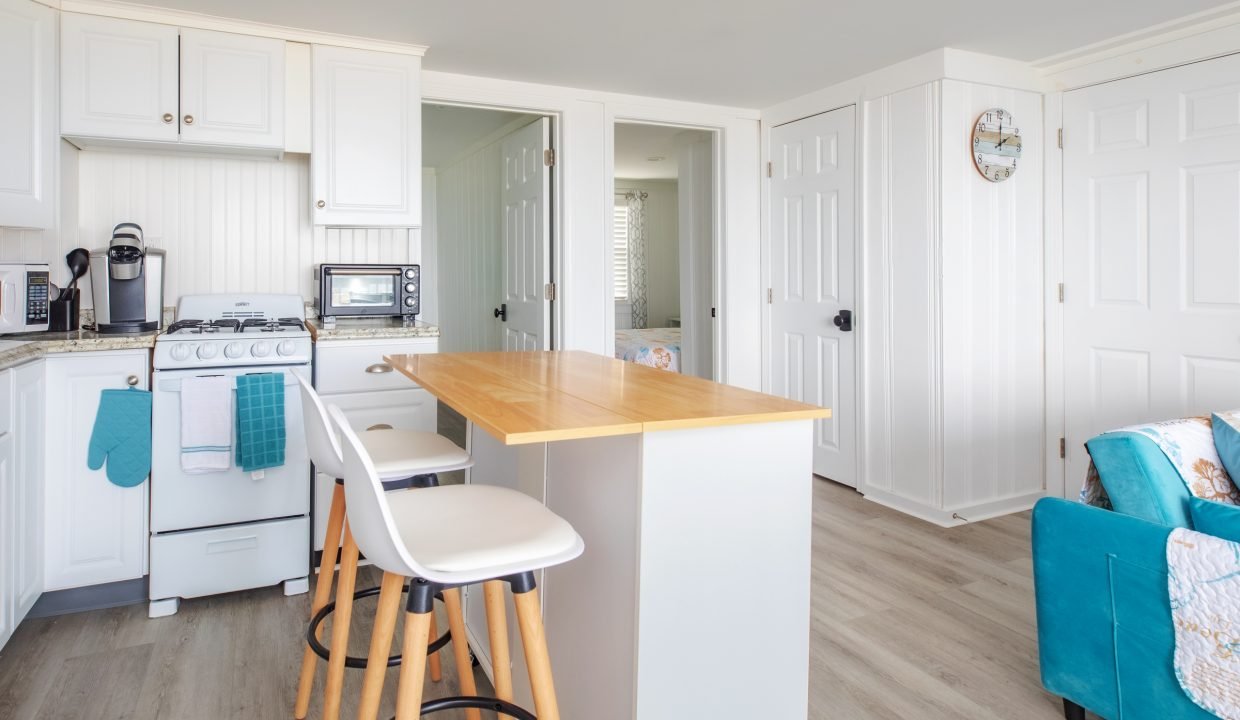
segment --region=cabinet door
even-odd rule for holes
[[[106,467],[94,471],[87,467],[88,448],[103,389],[126,388],[130,378],[136,378],[139,390],[149,388],[149,353],[143,350],[112,353],[82,353],[53,356],[47,359],[47,408],[55,408],[55,423],[50,412],[44,426],[48,429],[45,457],[45,590],[55,590],[137,578],[145,574],[148,531],[148,483],[128,488],[117,487],[106,478]]]
[[[43,516],[45,397],[46,388],[44,362],[38,361],[21,366],[14,371],[14,409],[15,413],[13,506],[15,515],[11,524],[15,536],[13,568],[14,580],[14,623],[20,623],[40,596],[43,590],[44,556]]]
[[[14,433],[10,432],[0,434],[0,648],[7,642],[15,628],[15,590],[13,574],[11,570],[14,553],[14,534],[11,529],[15,511],[13,504]]]
[[[61,131],[62,135],[175,142],[178,138],[178,29],[170,26],[63,12],[61,20]]]
[[[55,101],[55,10],[28,0],[0,0],[0,97],[4,98],[5,110],[0,116],[0,209],[0,226],[39,228],[51,228],[53,223],[54,192],[53,185],[57,140],[54,117]]]
[[[283,146],[285,81],[285,42],[281,40],[184,28],[181,32],[180,133],[182,142],[249,147],[279,148]]]
[[[420,57],[322,46],[313,48],[312,199],[315,224],[345,226],[390,226],[413,227],[421,225],[421,134]]]

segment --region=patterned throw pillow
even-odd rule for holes
[[[1212,424],[1215,447],[1222,462],[1229,475],[1234,478],[1240,478],[1240,410],[1212,414]]]

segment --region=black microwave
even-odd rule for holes
[[[328,322],[337,317],[376,317],[393,316],[412,317],[420,313],[420,296],[421,282],[419,265],[335,264],[320,264],[315,273],[318,289],[318,311],[321,318]]]

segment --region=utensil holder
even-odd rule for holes
[[[79,329],[80,298],[80,288],[65,288],[58,298],[50,302],[49,313],[49,331],[60,332],[75,331]]]

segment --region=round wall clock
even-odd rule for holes
[[[1022,152],[1022,139],[1019,128],[1011,114],[1004,109],[995,108],[986,111],[978,119],[973,129],[972,142],[972,152],[974,164],[983,177],[992,182],[1002,182],[1015,174]]]

